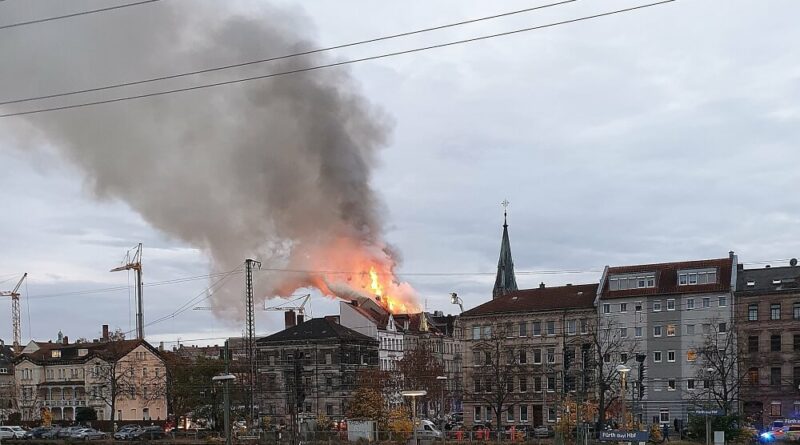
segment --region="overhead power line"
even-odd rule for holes
[[[411,31],[373,38],[358,41],[283,55],[192,71],[156,77],[134,81],[111,84],[104,86],[18,99],[0,101],[0,105],[6,105],[73,95],[106,90],[149,83],[166,80],[248,66],[314,54],[383,41],[465,25],[548,8],[578,1],[579,0],[566,0],[558,2],[487,16]]]
[[[109,7],[101,8],[73,13],[69,14],[38,19],[27,21],[4,25],[0,25],[0,30],[29,25],[69,18],[114,10],[156,2],[161,0],[146,0]]]
[[[480,41],[568,24],[639,10],[673,2],[677,0],[665,0],[657,2],[570,19],[556,22],[470,38],[387,53],[308,67],[248,77],[156,92],[81,103],[69,105],[43,108],[25,111],[0,114],[0,118],[27,115],[86,107],[165,95],[174,93],[185,92],[269,78],[277,77],[313,71],[380,59]]]

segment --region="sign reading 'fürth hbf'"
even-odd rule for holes
[[[599,438],[602,441],[613,441],[636,442],[647,442],[649,438],[649,433],[645,431],[628,431],[610,430],[608,431],[600,431]]]

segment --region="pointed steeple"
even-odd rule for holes
[[[515,276],[508,232],[507,215],[507,209],[509,202],[505,199],[502,203],[504,210],[504,219],[502,239],[496,279],[493,291],[493,298],[496,298],[518,289]]]

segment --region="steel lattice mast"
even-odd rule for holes
[[[249,415],[250,421],[253,422],[255,418],[254,409],[255,411],[255,384],[256,380],[255,371],[255,337],[253,291],[253,267],[260,268],[261,262],[251,259],[246,259],[245,264],[246,268],[245,281],[246,305],[246,327],[245,344],[249,370],[249,377],[248,382],[249,386],[248,393]]]

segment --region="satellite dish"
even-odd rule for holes
[[[789,265],[793,267],[797,265],[798,261],[796,258],[791,258]]]

